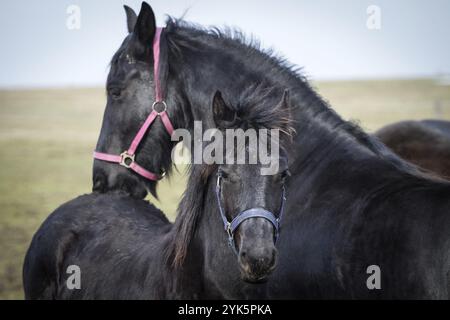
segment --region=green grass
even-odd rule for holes
[[[81,194],[91,192],[91,179],[92,153],[98,136],[105,100],[103,89],[73,89],[61,90],[0,91],[0,274],[0,299],[23,299],[21,283],[21,271],[24,256],[33,234],[51,211],[63,203]],[[436,86],[432,80],[410,80],[408,81],[382,81],[326,82],[316,84],[318,90],[345,119],[358,119],[364,128],[372,131],[388,123],[406,119],[436,118],[436,105],[440,106],[439,116],[450,120],[450,87]],[[171,181],[165,180],[159,185],[160,202],[151,199],[154,204],[159,207],[173,220],[175,216],[175,209],[187,182],[182,172],[174,175]]]

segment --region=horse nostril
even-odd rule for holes
[[[271,265],[275,265],[277,256],[277,251],[275,250],[273,250],[270,262]]]
[[[242,250],[239,255],[239,259],[241,267],[244,272],[251,273],[257,275],[259,275],[272,272],[275,269],[277,256],[277,250],[270,250],[272,251],[265,250],[261,252],[249,252],[246,250]]]

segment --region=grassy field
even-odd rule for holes
[[[0,91],[0,276],[0,299],[22,299],[21,274],[23,258],[32,236],[47,215],[61,204],[81,194],[91,192],[91,156],[99,132],[105,100],[104,89],[73,89],[61,90]],[[364,129],[372,131],[388,123],[406,119],[441,118],[450,120],[450,86],[438,86],[431,80],[394,81],[323,82],[314,84],[318,90],[344,118],[358,120]],[[159,207],[173,220],[177,204],[185,186],[185,178],[181,173],[175,175],[171,181],[166,180],[159,185],[160,202],[152,200]]]

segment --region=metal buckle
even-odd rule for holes
[[[155,101],[152,105],[152,110],[156,112],[159,116],[160,115],[165,112],[166,112],[167,108],[167,104],[166,103],[163,99],[162,101]],[[155,108],[155,107],[160,104],[162,104],[164,108],[162,111],[157,111]]]
[[[234,238],[233,233],[231,229],[231,224],[232,223],[228,222],[226,231],[230,239],[233,239]]]
[[[127,153],[129,152],[125,151],[124,152],[120,154],[121,158],[121,160],[119,164],[124,167],[129,169],[131,166],[135,161],[135,154],[131,155]],[[130,161],[128,164],[127,161]]]
[[[220,186],[222,177],[220,173],[219,175],[218,173],[216,183],[216,188],[219,188]]]

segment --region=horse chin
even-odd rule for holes
[[[248,283],[255,284],[261,284],[267,282],[269,277],[274,270],[276,266],[276,264],[274,264],[270,267],[263,271],[264,270],[259,270],[258,272],[252,271],[249,267],[249,265],[245,264],[239,263],[240,267],[241,279],[246,282]]]
[[[261,276],[254,275],[241,273],[241,279],[246,282],[252,284],[262,284],[267,282],[269,274]]]

